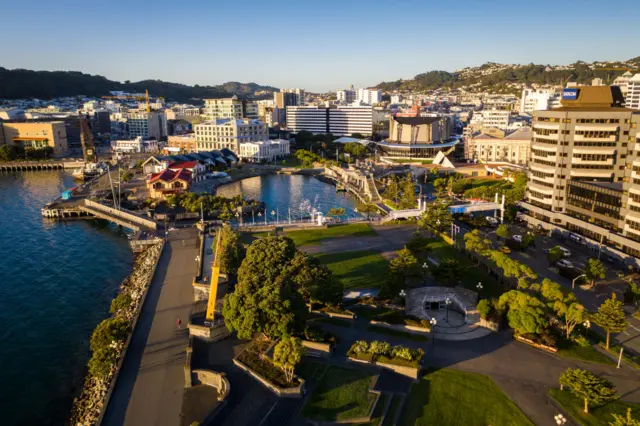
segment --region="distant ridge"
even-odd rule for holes
[[[75,71],[36,71],[21,69],[15,69],[11,70],[0,67],[0,98],[9,99],[19,99],[28,98],[49,99],[58,97],[84,95],[94,97],[108,95],[110,91],[117,90],[134,93],[141,93],[148,89],[152,96],[161,96],[169,100],[186,102],[190,100],[211,97],[220,97],[234,95],[249,97],[261,96],[255,92],[263,92],[267,94],[279,90],[274,87],[250,83],[229,82],[214,86],[187,85],[156,80],[145,80],[137,82],[129,82],[128,80],[123,83],[110,80],[102,76],[87,74]]]

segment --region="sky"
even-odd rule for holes
[[[616,1],[611,9],[601,0],[544,0],[526,1],[480,0],[435,1],[429,0],[358,0],[184,1],[110,0],[101,2],[82,0],[0,0],[0,40],[0,67],[42,70],[72,70],[101,75],[116,81],[156,79],[187,84],[214,85],[229,81],[252,82],[279,87],[300,87],[312,92],[335,90],[349,86],[368,87],[386,81],[411,78],[417,74],[435,69],[450,71],[487,62],[565,64],[580,60],[623,60],[640,56],[640,25],[634,25],[632,17],[640,15],[640,1]]]

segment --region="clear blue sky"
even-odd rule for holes
[[[255,82],[280,87],[303,87],[310,91],[334,90],[352,84],[358,87],[374,85],[382,81],[410,78],[419,73],[434,69],[453,70],[486,62],[564,64],[579,60],[624,60],[640,55],[640,26],[633,23],[640,14],[640,1],[545,0],[525,1],[482,0],[433,1],[429,0],[320,0],[225,1],[211,0],[172,1],[0,0],[1,26],[0,67],[43,70],[77,70],[121,81],[152,78],[189,84],[217,84],[227,81]]]

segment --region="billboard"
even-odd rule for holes
[[[576,100],[578,96],[578,89],[574,88],[564,88],[562,94],[562,99],[565,100]]]

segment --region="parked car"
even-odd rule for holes
[[[571,251],[561,246],[558,246],[561,251],[562,251],[564,256],[566,257],[570,257],[571,255]]]
[[[488,216],[487,218],[486,216],[486,220],[488,224],[493,226],[497,226],[499,222],[495,217]]]
[[[521,243],[523,241],[523,237],[520,235],[516,235],[512,236],[512,239],[517,242]]]
[[[571,232],[568,236],[569,240],[570,240],[576,243],[583,243],[583,238],[576,234],[572,233]]]
[[[511,249],[509,247],[505,246],[502,246],[498,249],[503,253],[507,254],[511,253]]]
[[[564,268],[573,268],[573,264],[569,261],[565,259],[562,259],[557,262],[557,266]]]

